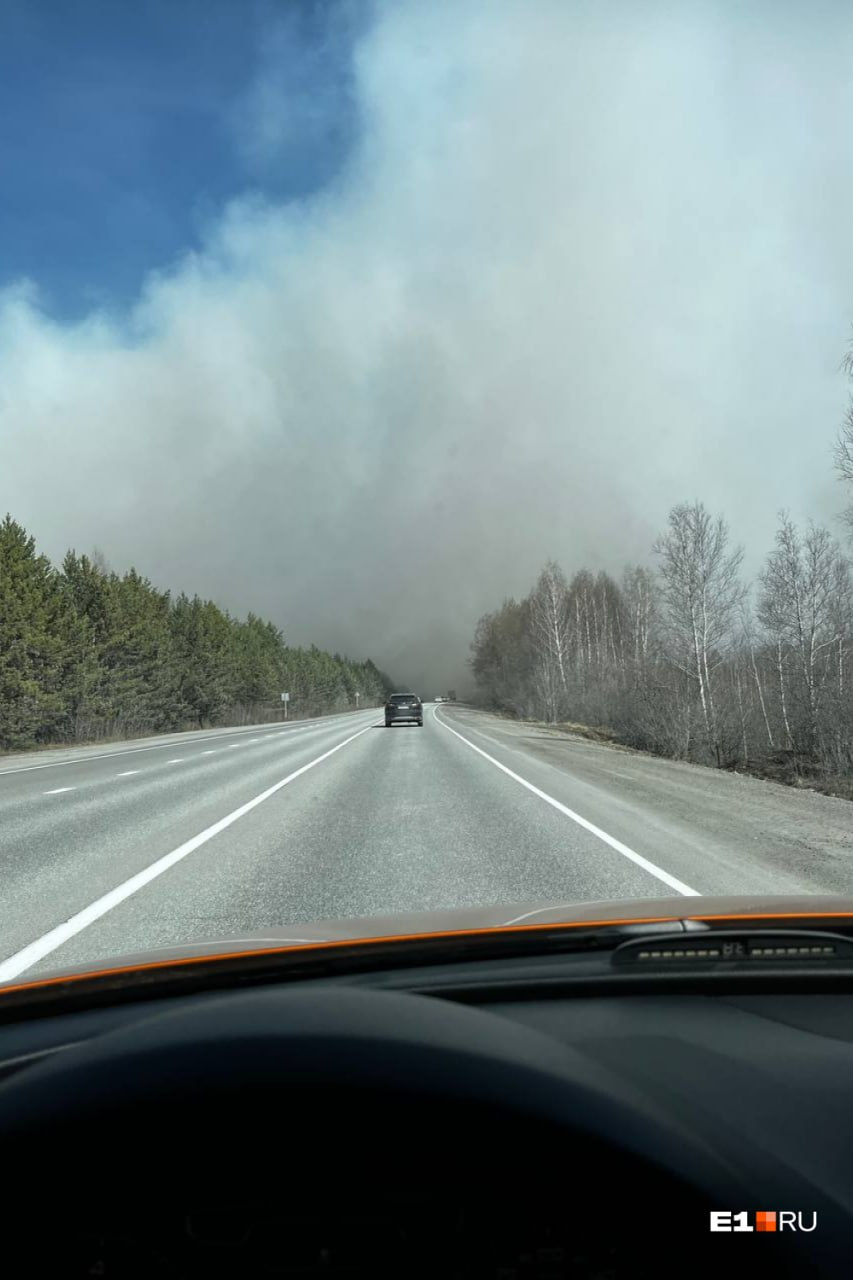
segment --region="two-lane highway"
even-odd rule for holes
[[[846,802],[608,748],[459,707],[426,707],[424,728],[402,725],[386,730],[376,709],[288,725],[180,735],[117,747],[45,753],[0,761],[0,978],[151,948],[254,934],[312,920],[464,906],[722,893],[851,891],[851,806]]]
[[[20,968],[18,954],[108,894],[119,895],[135,876],[165,873],[164,858],[177,862],[189,842],[201,849],[217,829],[271,787],[289,786],[288,779],[303,769],[317,767],[325,755],[376,722],[376,710],[290,724],[177,735],[114,747],[38,753],[4,762],[0,770],[0,872],[3,888],[0,904],[0,977]],[[57,939],[41,948],[52,957]],[[69,938],[83,931],[67,929]]]

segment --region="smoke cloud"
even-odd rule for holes
[[[528,589],[545,559],[617,572],[625,561],[644,561],[672,503],[698,497],[728,518],[753,570],[770,547],[778,508],[832,523],[844,500],[832,476],[832,446],[847,395],[838,367],[852,316],[853,264],[849,241],[853,13],[847,5],[623,4],[391,0],[378,6],[354,45],[350,78],[356,137],[343,168],[312,197],[275,205],[256,193],[238,194],[179,263],[152,274],[128,314],[92,313],[84,322],[62,327],[40,308],[38,282],[21,281],[0,294],[0,505],[24,522],[50,556],[100,546],[116,569],[134,565],[161,586],[213,596],[224,608],[274,618],[292,641],[371,657],[425,696],[464,685],[468,642],[480,612]],[[272,166],[278,140],[293,135],[287,95],[275,92],[275,40],[272,35],[234,134]]]

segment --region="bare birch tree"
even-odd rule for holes
[[[545,705],[546,719],[554,723],[565,710],[569,685],[570,653],[570,616],[568,590],[564,575],[556,563],[549,560],[528,600],[531,629],[536,658],[535,666],[538,689]]]
[[[776,744],[769,714],[765,683],[756,654],[756,643],[752,616],[748,601],[744,599],[741,610],[741,622],[742,646],[748,658],[750,676],[754,682],[768,745],[771,751],[775,750]]]
[[[624,572],[622,584],[622,595],[627,632],[626,645],[626,656],[633,666],[635,679],[644,671],[650,656],[651,640],[656,618],[655,584],[651,571],[639,566],[629,566]]]
[[[835,464],[839,479],[853,487],[853,395],[849,400],[840,432],[836,442],[835,453]],[[853,341],[852,340],[841,366],[849,380],[853,380]],[[853,500],[843,515],[853,536]]]
[[[821,753],[821,707],[824,690],[830,675],[830,665],[826,660],[838,639],[835,599],[844,559],[837,544],[827,530],[810,524],[803,538],[786,513],[781,513],[775,546],[760,577],[759,618],[777,647],[781,697],[785,714],[782,651],[790,653],[796,671],[800,719],[795,736],[797,747],[812,755]]]
[[[718,766],[722,763],[713,675],[731,646],[733,626],[744,594],[739,575],[742,558],[741,548],[728,551],[729,533],[723,518],[713,519],[702,503],[676,505],[669,514],[669,531],[657,540],[654,550],[661,560],[660,574],[666,627],[665,640],[668,659],[693,683],[698,699],[705,738]]]
[[[622,742],[673,757],[712,760],[719,766],[737,766],[793,781],[802,775],[828,780],[831,789],[853,777],[853,586],[850,563],[827,531],[811,524],[800,533],[783,514],[773,549],[760,576],[754,615],[740,580],[741,551],[730,546],[726,524],[697,503],[673,508],[667,530],[655,545],[659,571],[633,566],[626,569],[619,586],[603,571],[578,570],[568,584],[556,564],[548,563],[530,595],[518,605],[512,600],[479,621],[472,650],[472,670],[489,705],[555,722],[563,718],[610,731]]]

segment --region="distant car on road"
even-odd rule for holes
[[[435,699],[433,700],[437,703],[442,703],[443,699],[441,695],[436,695]]]
[[[397,721],[413,722],[422,727],[423,723],[423,708],[421,700],[417,695],[409,693],[391,695],[385,705],[385,727],[390,727]]]

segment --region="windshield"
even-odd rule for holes
[[[353,0],[119,5],[10,1],[0,8],[0,980],[130,954],[244,938],[291,939],[325,921],[427,930],[480,910],[509,923],[543,908],[732,896],[853,894],[853,339],[853,268],[846,189],[853,120],[850,7],[606,3]]]

